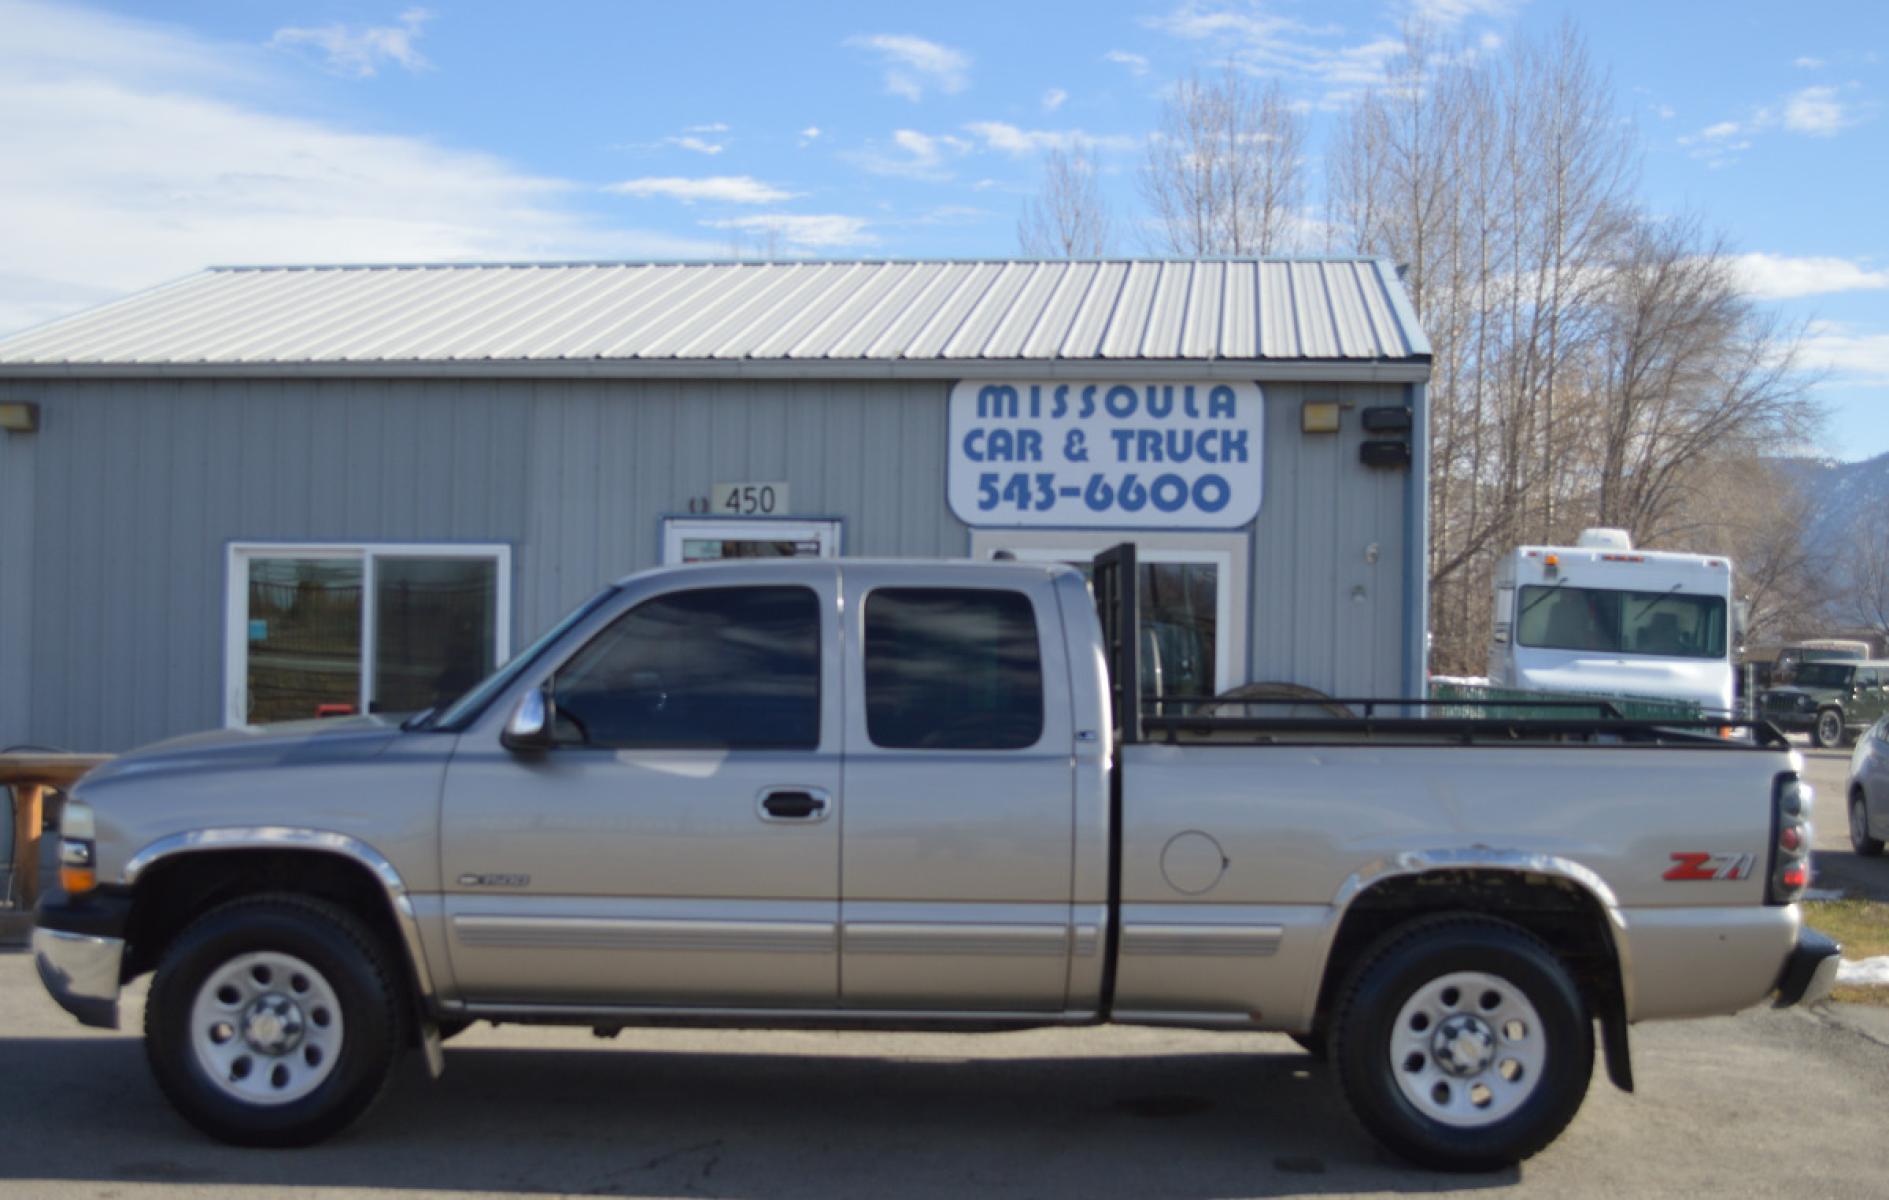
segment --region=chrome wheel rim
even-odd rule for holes
[[[198,990],[192,1006],[190,1041],[198,1064],[210,1081],[229,1097],[249,1104],[275,1106],[299,1100],[315,1090],[332,1073],[343,1044],[344,1031],[339,998],[321,973],[301,959],[280,952],[264,951],[238,955],[211,972]]]
[[[1818,734],[1821,741],[1826,747],[1835,745],[1841,735],[1840,721],[1834,713],[1826,713],[1818,718]]]
[[[1850,834],[1854,850],[1861,852],[1868,839],[1867,817],[1864,799],[1860,795],[1852,798],[1849,811]]]
[[[1424,1116],[1454,1127],[1482,1127],[1504,1120],[1526,1103],[1539,1087],[1548,1057],[1546,1034],[1537,1010],[1518,987],[1502,977],[1484,972],[1454,972],[1429,981],[1414,992],[1400,1010],[1388,1044],[1389,1067],[1405,1099]]]

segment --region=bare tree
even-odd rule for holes
[[[1889,638],[1889,535],[1873,522],[1867,524],[1850,557],[1842,584],[1843,598],[1837,606],[1837,615],[1880,637]]]
[[[1068,151],[1052,148],[1044,157],[1044,180],[1041,192],[1027,203],[1017,229],[1021,252],[1028,257],[1071,258],[1104,256],[1109,251],[1112,235],[1110,214],[1099,190],[1097,163],[1086,147],[1079,145]]]
[[[1700,495],[1718,471],[1801,436],[1811,417],[1788,334],[1760,318],[1731,283],[1724,249],[1692,224],[1650,221],[1635,205],[1638,147],[1618,112],[1610,83],[1570,24],[1540,43],[1516,39],[1497,55],[1442,43],[1414,22],[1380,83],[1353,105],[1326,152],[1326,212],[1332,240],[1397,261],[1431,342],[1432,534],[1429,555],[1435,660],[1441,670],[1476,670],[1488,652],[1491,571],[1497,557],[1519,543],[1569,541],[1586,522],[1624,525],[1644,542],[1725,553],[1726,529],[1715,545],[1662,542],[1699,525]],[[1781,597],[1804,572],[1773,545],[1772,589]]]
[[[1259,89],[1230,62],[1216,79],[1204,80],[1194,73],[1181,80],[1164,107],[1159,129],[1150,141],[1141,176],[1142,194],[1160,221],[1165,251],[1182,256],[1263,255],[1283,252],[1296,242],[1295,223],[1302,193],[1305,124],[1276,79]]]

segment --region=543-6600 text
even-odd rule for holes
[[[1085,479],[1065,480],[1053,472],[986,472],[978,475],[978,509],[990,512],[1006,505],[1020,511],[1049,511],[1064,501],[1097,512],[1113,510],[1134,513],[1150,507],[1160,512],[1177,512],[1189,507],[1201,513],[1215,513],[1227,507],[1232,492],[1224,476],[1208,473],[1190,479],[1175,473],[1163,473],[1144,480],[1131,471],[1114,480],[1104,473],[1091,473]]]

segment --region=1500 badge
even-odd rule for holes
[[[521,888],[529,885],[531,878],[528,874],[488,874],[466,873],[458,877],[458,884],[463,887],[484,887]]]
[[[1750,875],[1755,859],[1753,854],[1717,854],[1702,852],[1674,852],[1670,857],[1674,864],[1662,877],[1669,881],[1733,881],[1745,879]]]

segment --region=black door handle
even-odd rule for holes
[[[825,812],[827,802],[825,798],[803,790],[781,790],[768,793],[762,800],[761,808],[768,817],[778,819],[805,819],[821,815]]]

